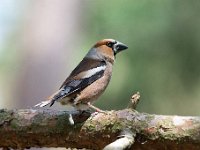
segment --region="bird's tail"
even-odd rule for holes
[[[35,105],[34,107],[43,107],[51,103],[51,100],[45,100],[47,101],[43,101]]]
[[[56,99],[51,99],[49,100],[43,101],[35,105],[34,107],[45,107],[45,106],[50,104],[50,107],[54,104],[55,100]]]
[[[46,100],[39,103],[34,106],[35,107],[45,107],[46,105],[50,105],[50,108],[55,102],[56,101],[62,98],[63,95],[61,91],[63,89],[61,89],[52,95]]]
[[[50,96],[50,98],[35,105],[34,107],[45,107],[45,106],[50,104],[50,108],[55,102],[57,100],[53,97],[52,99]]]

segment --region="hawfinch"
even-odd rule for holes
[[[102,111],[91,104],[95,100],[103,93],[107,86],[111,78],[112,73],[112,69],[115,59],[115,55],[123,50],[127,49],[128,47],[122,43],[113,39],[104,39],[97,42],[89,51],[83,59],[78,65],[71,73],[61,86],[59,90],[48,98],[46,101],[43,101],[35,106],[43,107],[49,104],[52,106],[55,101],[59,102],[64,105],[69,105],[73,106],[76,110],[85,110],[89,108],[95,109],[97,111]]]

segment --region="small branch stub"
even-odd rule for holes
[[[134,94],[133,94],[130,100],[130,102],[127,108],[136,109],[137,106],[140,100],[140,93],[138,92]]]

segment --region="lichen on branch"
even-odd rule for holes
[[[127,128],[136,135],[135,142],[130,149],[148,149],[149,145],[153,149],[182,149],[200,149],[200,117],[193,117],[171,116],[157,115],[141,113],[131,109],[127,109],[115,111],[108,111],[105,113],[90,114],[90,112],[71,112],[63,111],[41,110],[28,109],[24,110],[10,110],[2,109],[0,112],[0,147],[20,148],[41,147],[73,147],[80,148],[101,149],[118,139],[118,137],[123,130]],[[69,122],[69,114],[72,113],[75,124],[71,125]]]

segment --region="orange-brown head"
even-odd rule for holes
[[[102,59],[107,60],[113,63],[115,58],[115,55],[119,52],[124,50],[128,48],[126,45],[120,42],[113,39],[104,39],[99,41],[90,49],[90,50],[86,56],[87,57],[95,59]]]

